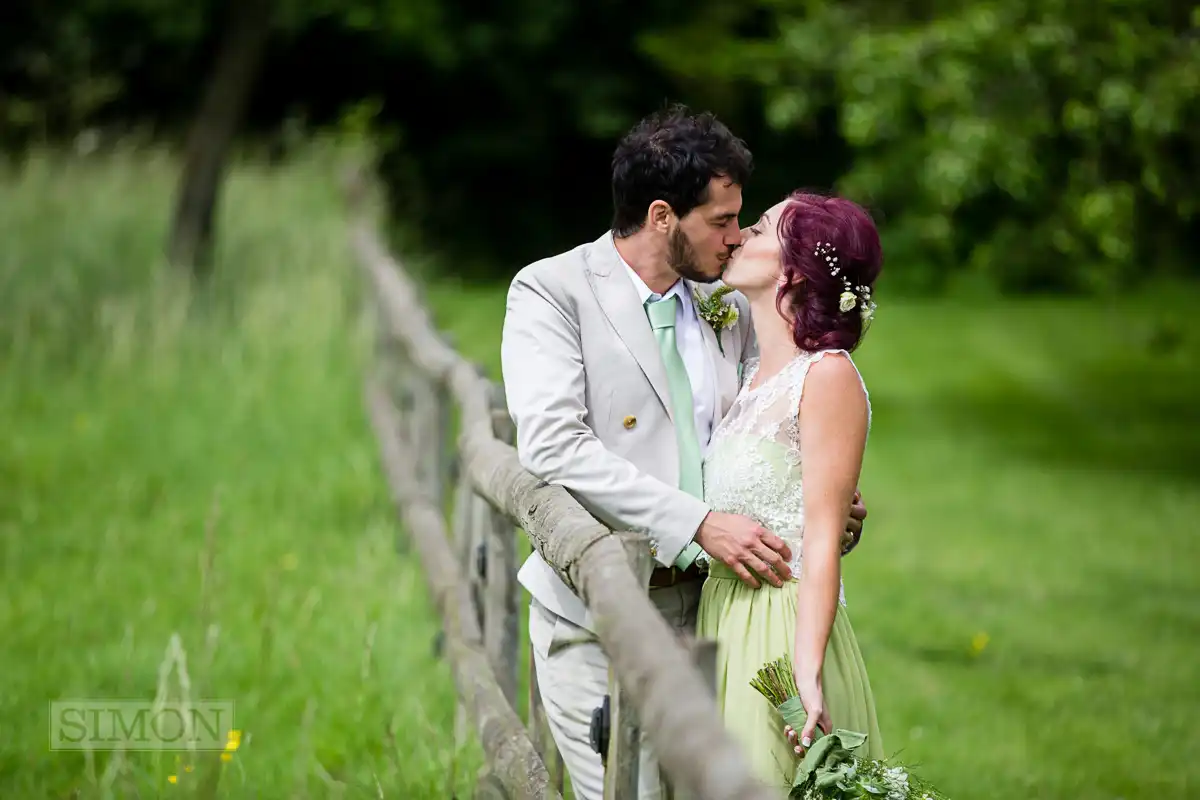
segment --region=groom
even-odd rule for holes
[[[613,228],[594,241],[524,267],[513,280],[508,295],[502,342],[502,366],[508,406],[517,428],[517,448],[522,465],[539,478],[567,489],[587,509],[610,528],[646,532],[654,562],[648,594],[668,622],[680,632],[693,632],[706,557],[726,562],[748,585],[758,586],[757,574],[778,587],[788,576],[789,549],[779,537],[746,517],[712,510],[703,501],[701,458],[713,430],[737,395],[741,363],[756,352],[748,305],[738,292],[717,300],[738,311],[714,314],[705,307],[730,255],[742,241],[738,223],[743,187],[753,168],[748,148],[710,114],[694,114],[678,107],[647,117],[622,139],[612,159]],[[587,636],[594,624],[585,606],[535,551],[517,577],[532,596],[529,630],[538,684],[552,734],[569,773],[576,798],[599,800],[603,794],[603,765],[589,738],[591,717],[607,692],[608,662],[599,644]],[[660,776],[649,747],[642,745],[640,799],[658,797]],[[857,538],[866,511],[857,500],[847,529]]]

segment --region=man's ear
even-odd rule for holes
[[[669,232],[671,219],[674,217],[674,213],[667,201],[659,200],[655,200],[649,207],[647,217],[647,226],[652,229],[664,234]]]

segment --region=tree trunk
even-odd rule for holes
[[[183,170],[169,237],[168,258],[171,264],[200,278],[206,277],[211,270],[214,221],[224,165],[249,100],[271,29],[273,0],[231,0],[227,25],[199,108],[190,130],[186,146]]]

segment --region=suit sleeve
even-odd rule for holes
[[[651,537],[655,560],[668,567],[690,542],[710,509],[704,502],[639,470],[630,461],[609,451],[585,423],[585,374],[578,324],[557,299],[533,281],[518,275],[508,293],[501,348],[502,370],[508,408],[517,429],[517,451],[523,467],[546,482],[564,487],[600,520],[614,529],[639,531]]]

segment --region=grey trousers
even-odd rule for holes
[[[592,749],[589,736],[593,710],[600,706],[608,690],[608,660],[597,641],[574,644],[572,640],[588,637],[588,632],[533,600],[530,609],[529,632],[539,691],[551,732],[569,775],[575,796],[581,800],[603,800],[604,769],[599,754]],[[650,589],[650,597],[668,623],[680,633],[694,634],[702,581],[692,581],[671,587]],[[639,793],[637,800],[658,800],[661,796],[659,770],[648,742],[643,740],[640,748]]]

